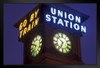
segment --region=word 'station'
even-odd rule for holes
[[[56,24],[69,28],[79,31],[80,30],[82,32],[86,33],[86,26],[80,25],[81,23],[81,17],[71,13],[60,10],[59,10],[55,8],[51,7],[50,10],[50,14],[46,14],[45,17],[46,19],[45,20],[49,22],[51,22],[55,24]]]
[[[23,38],[21,37],[23,36],[33,29],[33,28],[37,26],[39,21],[38,12],[39,14],[39,9],[36,10],[36,11],[32,13],[29,17],[31,19],[27,20],[29,19],[24,19],[24,21],[20,23],[19,27],[20,33],[19,38]],[[29,22],[30,22],[30,23],[29,24]]]

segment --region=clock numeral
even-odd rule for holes
[[[61,33],[62,38],[63,36],[63,34]]]
[[[66,49],[63,48],[63,53],[66,53]]]
[[[54,36],[58,38],[60,36],[57,34]]]
[[[40,52],[37,50],[36,53],[37,54]]]
[[[67,38],[66,36],[66,41],[69,40],[68,36]]]
[[[57,34],[61,37],[61,33]]]
[[[67,48],[67,52],[71,51],[69,50],[71,49]]]
[[[34,43],[36,40],[36,38],[34,38]]]
[[[37,36],[37,40],[40,40],[41,37],[39,36]]]
[[[53,40],[57,40],[56,36],[55,38],[54,36]]]
[[[60,47],[62,46],[58,46],[58,49],[62,48]]]
[[[62,48],[58,49],[62,52]]]
[[[63,38],[66,39],[66,35],[63,34]]]
[[[32,48],[31,51],[32,52],[33,52]]]
[[[67,41],[67,44],[71,44],[71,42],[69,41]]]
[[[57,46],[58,45],[57,42],[52,42],[55,43],[53,44]]]
[[[40,48],[38,48],[38,51],[40,51]]]
[[[57,42],[57,40],[52,40],[55,42]]]
[[[41,47],[42,43],[41,44],[40,42],[39,47]]]
[[[36,52],[34,52],[34,56],[36,56]]]
[[[71,48],[67,47],[67,49],[71,50]]]
[[[38,40],[41,42],[42,42],[42,39]]]
[[[56,46],[57,50],[59,46]]]
[[[31,45],[31,50],[33,47],[33,45]]]
[[[32,44],[36,43],[34,42],[36,41],[32,41]]]
[[[67,47],[70,49],[71,49],[71,46],[68,45]]]

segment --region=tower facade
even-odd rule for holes
[[[82,24],[88,17],[88,16],[71,8],[61,4],[41,4],[37,6],[25,16],[17,23],[15,25],[16,28],[19,28],[20,31],[19,40],[20,41],[24,43],[24,64],[84,64],[81,58],[81,51],[80,38],[82,37],[82,33],[86,33],[86,26],[82,25]]]

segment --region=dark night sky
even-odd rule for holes
[[[22,65],[23,63],[23,43],[20,43],[18,42],[19,30],[13,27],[15,26],[12,26],[16,23],[24,16],[36,6],[36,4],[4,4],[4,64],[6,65],[10,64],[11,65],[15,64],[13,65]],[[86,25],[87,29],[87,33],[82,35],[84,36],[81,39],[81,45],[82,59],[84,63],[85,61],[85,64],[96,64],[96,4],[65,4],[74,9],[88,15],[89,16],[90,16],[88,20],[87,20],[82,24]]]

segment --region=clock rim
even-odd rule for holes
[[[34,39],[35,38],[38,36],[42,36],[38,34],[33,38],[32,42]],[[31,49],[32,43],[31,41],[30,49]],[[40,53],[37,54],[36,55],[36,56],[33,55],[33,57],[35,57],[39,54]],[[39,51],[40,52],[41,50],[42,44]],[[32,52],[31,55],[32,57]],[[42,37],[41,38],[42,40]],[[41,43],[42,43],[42,42],[41,41]]]
[[[73,40],[70,34],[71,33],[69,33],[66,31],[61,29],[57,29],[53,31],[51,35],[52,45],[53,49],[55,49],[55,50],[58,54],[67,55],[71,53],[73,48],[73,43],[72,45],[73,41]],[[71,44],[71,48],[70,52],[64,53],[59,51],[55,46],[53,42],[53,38],[55,34],[57,34],[58,33],[62,33],[66,35],[66,37],[67,35],[70,40]]]
[[[53,41],[53,43],[56,49],[60,52],[66,54],[70,52],[72,48],[72,43],[70,39],[65,33],[59,32],[58,32],[54,34],[53,38],[56,36],[54,35],[60,33],[66,35],[66,37],[68,37],[68,38],[71,43],[70,47],[71,45],[70,51],[65,53],[62,51],[61,51],[57,48],[56,47],[54,43]],[[53,40],[54,42],[54,39]]]
[[[43,37],[41,32],[35,32],[37,33],[32,33],[32,37],[31,35],[29,41],[29,45],[28,50],[29,48],[28,52],[30,56],[32,59],[33,60],[37,59],[39,56],[40,55],[41,55],[43,48]],[[31,51],[30,53],[30,49],[32,42],[37,35],[40,35],[42,40],[42,43],[41,48],[39,52],[36,56],[32,56]]]

